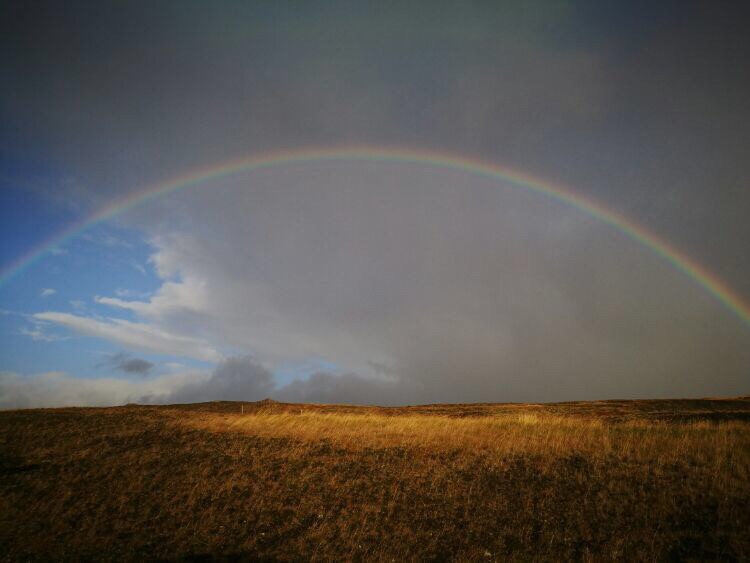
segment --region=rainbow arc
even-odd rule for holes
[[[505,167],[468,157],[437,152],[398,148],[346,147],[291,150],[255,155],[196,170],[158,183],[115,202],[39,244],[0,272],[0,286],[38,260],[48,252],[84,231],[139,205],[170,193],[234,174],[295,163],[322,161],[365,161],[420,164],[467,173],[491,179],[562,202],[607,224],[644,246],[690,278],[750,327],[750,306],[722,280],[668,242],[626,217],[566,187]]]

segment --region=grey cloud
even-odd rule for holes
[[[289,402],[333,404],[352,404],[381,405],[404,404],[405,392],[405,387],[402,382],[395,380],[385,380],[362,377],[354,374],[335,374],[320,372],[312,374],[309,378],[292,382],[278,389],[274,394],[279,400]],[[408,396],[417,397],[412,391]]]
[[[750,239],[745,181],[750,173],[746,132],[750,126],[750,77],[746,63],[750,46],[740,25],[745,9],[739,3],[716,10],[693,3],[661,3],[659,8],[641,3],[517,2],[494,3],[410,3],[409,7],[327,2],[308,8],[227,3],[100,4],[96,10],[84,3],[13,4],[4,16],[2,82],[15,85],[0,92],[3,117],[24,139],[7,146],[31,146],[47,151],[76,181],[68,199],[99,203],[173,175],[247,154],[299,146],[373,143],[438,148],[509,164],[569,184],[675,240],[746,295],[750,293],[743,241]]]
[[[147,375],[154,366],[153,363],[141,358],[133,357],[128,353],[124,352],[120,352],[109,357],[102,365],[106,365],[123,372],[130,374]]]
[[[404,386],[395,380],[366,378],[353,374],[335,374],[320,372],[284,385],[279,385],[275,380],[270,370],[251,357],[241,356],[228,358],[219,364],[210,377],[175,389],[171,394],[159,397],[158,402],[165,403],[182,403],[221,400],[254,401],[270,398],[288,402],[319,403],[393,404],[399,403],[399,393],[403,394]],[[144,397],[145,401],[149,403],[150,398]]]
[[[272,373],[262,365],[250,357],[230,357],[220,363],[209,378],[177,389],[161,402],[176,403],[185,403],[215,400],[234,400],[253,401],[268,398],[275,389],[275,385]]]
[[[313,357],[326,358],[362,379],[316,379],[284,391],[292,396],[370,403],[372,396],[388,403],[501,400],[545,400],[626,396],[655,396],[740,393],[750,358],[743,325],[693,282],[639,244],[590,217],[545,198],[489,180],[414,165],[316,163],[289,169],[264,171],[177,196],[194,226],[178,236],[155,236],[156,259],[187,288],[198,284],[207,287],[201,328],[231,348],[247,350],[270,365]],[[158,292],[142,313],[169,328],[183,325],[178,296],[190,294],[167,284],[174,307],[162,308]]]
[[[147,374],[154,365],[154,364],[145,360],[137,358],[133,358],[124,361],[119,365],[119,369],[128,373]]]

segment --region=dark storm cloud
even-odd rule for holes
[[[44,147],[53,161],[77,180],[75,196],[103,198],[206,164],[274,148],[341,143],[376,143],[438,147],[506,162],[575,185],[677,238],[686,238],[697,253],[750,291],[737,244],[750,233],[738,210],[747,209],[748,146],[749,53],[741,3],[726,3],[720,9],[698,3],[542,2],[492,3],[318,3],[304,7],[285,3],[177,2],[148,3],[14,2],[5,7],[2,55],[3,90],[2,103],[6,151]]]
[[[272,373],[265,367],[250,357],[231,357],[221,362],[207,379],[186,385],[178,389],[168,396],[159,398],[159,402],[172,403],[185,403],[216,400],[235,400],[254,401],[268,398],[275,389],[275,385]]]
[[[251,357],[230,357],[221,362],[209,377],[202,381],[190,383],[166,396],[152,397],[148,396],[140,398],[140,402],[181,403],[216,400],[255,401],[273,397],[278,400],[289,402],[384,404],[393,403],[395,393],[402,389],[396,382],[368,379],[351,374],[337,375],[326,373],[315,373],[306,379],[279,386],[274,381],[273,375],[267,368]]]
[[[180,205],[190,210],[191,228],[155,238],[154,264],[165,278],[180,277],[179,284],[168,284],[148,302],[130,305],[169,330],[184,329],[183,307],[197,301],[190,289],[203,285],[201,330],[211,333],[230,348],[250,351],[270,363],[327,358],[361,379],[321,377],[291,386],[285,393],[327,402],[348,402],[359,392],[359,402],[408,403],[450,401],[575,399],[608,396],[665,396],[675,392],[732,394],[741,390],[750,358],[745,327],[687,278],[631,240],[592,219],[550,201],[520,191],[499,189],[492,181],[410,165],[316,163],[283,170],[269,170],[204,191],[180,195]],[[251,180],[253,190],[240,189]]]
[[[274,395],[284,402],[318,403],[361,404],[376,405],[403,404],[403,397],[400,401],[397,396],[404,393],[403,381],[384,381],[361,377],[353,374],[336,375],[328,373],[315,373],[305,380],[298,380],[280,388]]]
[[[501,3],[232,3],[228,2],[12,3],[3,15],[2,54],[2,116],[5,152],[42,154],[75,181],[68,195],[91,206],[169,176],[239,156],[289,147],[368,143],[434,148],[505,163],[574,187],[667,238],[745,295],[750,295],[750,273],[747,258],[750,159],[749,52],[742,4],[523,1]],[[279,390],[262,364],[229,362],[205,385],[183,390],[180,400],[230,398],[238,391],[257,399],[273,392],[303,400],[389,403],[464,400],[527,400],[742,392],[749,363],[746,329],[683,278],[637,245],[580,214],[524,196],[501,194],[482,181],[436,171],[373,164],[272,171],[215,182],[210,194],[191,193],[146,207],[122,219],[144,230],[155,245],[154,263],[167,283],[150,303],[129,308],[161,328],[250,352],[269,362],[323,357],[340,364],[349,376],[321,374]]]
[[[110,356],[105,362],[99,365],[107,366],[122,372],[130,374],[147,375],[154,366],[153,363],[141,358],[133,357],[129,354],[125,352],[121,352]]]

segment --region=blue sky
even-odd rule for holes
[[[90,225],[30,260],[11,274],[0,289],[0,345],[2,349],[2,370],[28,374],[61,371],[85,379],[116,377],[137,381],[145,376],[157,377],[177,371],[206,371],[215,364],[180,355],[154,354],[137,347],[131,348],[105,339],[78,333],[50,322],[38,319],[35,315],[53,311],[87,318],[116,319],[138,322],[137,313],[126,309],[116,309],[99,302],[98,297],[111,297],[128,301],[147,301],[159,288],[163,281],[156,273],[150,259],[154,250],[141,231],[114,225],[109,223]],[[3,264],[15,263],[21,249],[37,248],[41,242],[52,241],[63,231],[69,222],[79,223],[74,214],[36,194],[20,191],[20,197],[9,190],[4,193],[14,204],[19,213],[8,215],[5,226],[15,238],[4,249]],[[275,378],[281,385],[319,371],[336,372],[336,363],[312,356],[301,362],[282,362],[275,366]],[[129,373],[111,359],[126,355],[147,361],[154,366],[145,373]],[[229,356],[238,351],[227,348],[224,352]]]
[[[94,227],[68,241],[11,277],[0,290],[0,308],[5,312],[0,319],[5,369],[21,372],[65,371],[87,377],[113,373],[114,369],[106,365],[106,356],[117,353],[121,348],[104,340],[73,334],[64,328],[34,319],[33,314],[51,310],[86,316],[109,316],[111,309],[96,302],[95,296],[118,295],[127,298],[145,299],[159,287],[159,281],[149,263],[150,248],[139,233],[105,225]],[[39,239],[36,232],[21,241],[17,248],[32,247]],[[133,313],[122,310],[117,317],[133,320]],[[28,214],[36,220],[44,218],[42,212]],[[157,359],[146,354],[145,359]],[[176,357],[165,361],[177,361]]]

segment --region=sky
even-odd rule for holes
[[[514,402],[747,395],[750,390],[750,322],[650,247],[591,213],[498,177],[442,166],[447,158],[520,172],[637,224],[731,290],[742,307],[750,302],[750,67],[744,3],[526,1],[511,2],[5,2],[0,10],[0,349],[0,408],[273,399],[288,401],[397,405],[445,402]],[[237,160],[318,150],[338,151],[339,158],[309,158],[214,176],[147,198],[138,195]],[[374,156],[409,151],[433,155],[430,162]],[[364,158],[345,157],[355,147]]]

